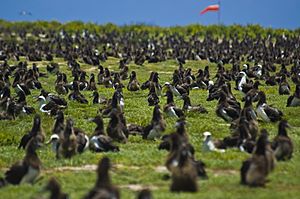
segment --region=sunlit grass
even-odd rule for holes
[[[167,155],[167,151],[159,151],[157,147],[160,141],[148,141],[136,136],[130,136],[128,144],[120,144],[120,153],[106,153],[98,154],[88,151],[69,160],[56,160],[55,156],[48,145],[37,151],[43,163],[43,170],[40,181],[33,185],[8,186],[0,190],[0,198],[30,198],[44,194],[40,192],[50,176],[56,176],[62,185],[63,190],[70,194],[71,198],[81,198],[94,185],[96,177],[94,171],[68,171],[60,172],[54,168],[67,166],[78,167],[85,165],[96,165],[101,157],[108,156],[117,167],[112,172],[113,183],[121,187],[122,198],[134,198],[136,192],[128,189],[126,185],[141,184],[152,189],[154,198],[298,198],[300,193],[300,174],[298,170],[300,163],[299,147],[300,141],[300,121],[299,116],[300,108],[285,108],[287,96],[278,96],[278,87],[261,86],[261,90],[267,92],[267,100],[269,104],[273,104],[284,112],[286,118],[293,127],[289,132],[295,144],[295,152],[292,160],[288,162],[279,162],[275,170],[269,177],[270,181],[265,188],[256,189],[245,187],[240,185],[239,171],[242,161],[250,156],[232,148],[225,153],[211,153],[205,154],[201,152],[202,140],[202,133],[209,130],[215,138],[222,138],[229,134],[229,125],[215,115],[217,101],[206,102],[207,90],[192,90],[190,94],[192,103],[197,104],[201,103],[210,113],[201,115],[189,112],[187,119],[188,124],[187,128],[190,135],[190,140],[196,150],[196,157],[203,160],[207,165],[209,180],[199,180],[199,192],[194,194],[176,194],[168,192],[170,181],[163,180],[164,172],[158,172],[156,167],[163,166]],[[13,121],[0,121],[0,176],[2,176],[7,168],[16,161],[21,159],[24,155],[24,151],[16,149],[22,135],[31,129],[33,116],[22,116]],[[125,115],[128,123],[133,123],[145,125],[150,122],[153,107],[148,107],[147,98],[148,91],[140,91],[132,93],[124,89],[125,107]],[[65,111],[66,118],[70,117],[74,119],[76,127],[82,128],[88,135],[92,135],[95,125],[87,119],[96,116],[99,105],[86,104],[82,105],[75,102],[69,102],[69,107]],[[151,71],[159,71],[161,83],[171,80],[172,72],[177,66],[176,61],[168,61],[156,64],[146,64],[142,67],[130,63],[129,68],[136,71],[138,80],[142,82],[148,79]],[[216,70],[216,65],[203,61],[188,61],[185,67],[191,67],[195,73],[199,67],[203,69],[208,63],[213,78]],[[39,78],[47,91],[55,92],[54,85],[55,75],[49,73],[47,78]],[[48,137],[50,136],[54,119],[42,113],[42,125]],[[260,127],[269,130],[271,140],[277,132],[277,124],[268,124],[260,122]],[[108,67],[117,72],[119,59],[110,58],[107,62],[103,63],[104,67]],[[107,98],[112,97],[113,89],[106,89],[102,86],[98,86],[99,93]],[[174,131],[175,118],[166,118],[167,124],[166,134]],[[56,59],[62,71],[66,72],[69,76],[68,80],[71,81],[70,72],[62,59]],[[27,100],[29,104],[38,109],[33,97],[38,95],[40,91],[36,90]],[[80,62],[83,69],[91,73],[97,74],[97,69]],[[84,90],[84,94],[90,102],[92,98],[92,92]],[[46,73],[45,62],[39,62],[40,71]],[[175,103],[181,107],[182,101],[175,98]],[[241,94],[233,91],[239,100],[243,98]],[[165,105],[166,99],[160,98],[161,105]],[[104,119],[106,126],[109,119]],[[128,79],[123,83],[127,85]]]

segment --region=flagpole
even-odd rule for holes
[[[218,0],[219,9],[218,14],[218,25],[220,25],[221,19],[221,2],[222,1]]]

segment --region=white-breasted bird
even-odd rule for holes
[[[204,152],[208,152],[212,151],[221,152],[221,153],[225,152],[225,149],[220,149],[216,148],[214,143],[212,139],[212,135],[211,133],[206,131],[206,132],[203,133],[204,137],[203,141],[202,150]]]

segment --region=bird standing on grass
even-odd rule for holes
[[[154,109],[153,110],[152,119],[150,124],[144,128],[143,138],[152,140],[158,138],[160,138],[161,134],[166,128],[166,123],[161,112],[160,107],[159,105],[155,105]]]
[[[121,116],[122,113],[119,112],[119,110],[115,109],[112,109],[110,115],[110,119],[109,123],[107,127],[107,132],[108,136],[112,138],[114,140],[119,142],[126,143],[127,142],[127,138],[128,132],[127,127],[123,124]]]
[[[19,149],[21,148],[25,149],[27,145],[32,138],[36,138],[40,143],[44,143],[45,139],[45,136],[44,131],[41,125],[41,119],[40,115],[35,115],[33,122],[33,125],[31,131],[24,135],[22,138],[18,147]]]
[[[167,103],[164,107],[163,109],[166,114],[171,117],[175,117],[177,118],[184,117],[184,113],[183,112],[180,108],[176,107],[175,103],[174,102],[173,94],[172,92],[168,90],[166,93],[167,99]]]
[[[128,82],[127,89],[130,91],[138,91],[140,88],[140,84],[137,79],[136,74],[136,72],[134,71],[132,71],[130,77],[129,84]]]
[[[64,194],[61,190],[61,187],[58,181],[53,177],[48,181],[48,182],[46,186],[44,187],[44,191],[48,191],[50,192],[50,196],[49,199],[68,199],[69,197],[65,192]]]
[[[75,136],[73,125],[73,120],[69,118],[66,123],[66,126],[63,135],[60,139],[60,140],[56,156],[58,158],[62,157],[66,158],[70,158],[77,154],[77,147],[78,147],[76,135]]]
[[[115,152],[119,151],[119,147],[114,145],[113,143],[113,139],[106,135],[105,136],[104,128],[104,124],[103,120],[101,116],[96,116],[96,117],[91,119],[90,121],[93,122],[97,125],[94,131],[94,133],[92,137],[90,139],[90,149],[95,152],[106,152],[111,151]]]
[[[23,160],[16,163],[11,166],[8,171],[5,172],[5,177],[1,179],[0,180],[0,187],[2,187],[6,185],[7,184],[11,184],[16,185],[24,183],[33,183],[40,173],[41,167],[41,161],[38,156],[36,152],[36,150],[40,147],[42,143],[35,137],[33,137],[28,143],[26,147],[26,154]]]
[[[300,106],[300,85],[296,85],[296,89],[294,94],[289,97],[287,101],[287,107],[293,107]]]
[[[243,162],[240,172],[241,172],[241,183],[248,186],[255,187],[264,186],[267,181],[267,177],[270,172],[274,169],[275,165],[275,157],[268,140],[268,136],[267,132],[264,128],[262,131],[261,129],[261,134],[256,144],[252,157]]]
[[[167,158],[167,160],[165,164],[167,168],[171,173],[171,177],[172,181],[170,188],[171,193],[172,192],[197,192],[198,190],[198,185],[197,180],[198,174],[197,169],[194,163],[190,153],[189,149],[186,144],[179,135],[175,133],[170,136],[171,142],[171,150]]]
[[[111,177],[110,179],[109,171],[112,167],[110,159],[108,157],[104,157],[99,161],[97,171],[97,178],[96,183],[94,187],[84,198],[85,199],[119,199],[120,197],[120,193],[117,187],[113,186],[111,182]]]
[[[144,189],[140,191],[137,196],[137,199],[153,199],[153,197],[151,191],[148,189]]]
[[[277,160],[281,161],[282,160],[288,160],[292,158],[293,150],[293,144],[291,138],[288,136],[286,127],[287,128],[289,128],[290,127],[287,121],[286,120],[282,120],[279,122],[278,129],[278,133],[276,137],[274,139],[272,143],[272,148],[274,151],[275,156]]]

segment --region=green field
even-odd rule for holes
[[[165,173],[164,164],[168,151],[158,151],[157,147],[160,141],[152,141],[144,140],[138,136],[131,136],[127,144],[119,144],[120,152],[116,153],[94,153],[87,151],[70,159],[57,160],[49,145],[45,146],[37,152],[43,163],[43,168],[39,180],[33,185],[8,186],[0,189],[0,198],[34,198],[48,195],[40,192],[51,176],[55,176],[61,184],[64,192],[68,193],[74,199],[83,197],[94,185],[96,177],[94,170],[97,163],[104,156],[111,158],[114,168],[111,173],[113,183],[121,188],[121,198],[134,198],[139,188],[151,188],[154,198],[244,198],[299,198],[300,192],[300,173],[298,169],[300,165],[300,153],[299,149],[300,141],[300,107],[286,107],[287,96],[278,96],[278,86],[271,87],[263,85],[259,88],[267,94],[267,102],[284,111],[284,117],[294,127],[288,131],[295,145],[294,157],[288,162],[278,162],[276,168],[268,177],[270,181],[265,188],[251,188],[240,185],[239,170],[243,162],[249,155],[241,152],[236,149],[230,149],[223,153],[202,153],[201,150],[204,131],[210,131],[215,139],[224,137],[230,134],[229,125],[217,116],[215,112],[217,101],[206,102],[207,90],[192,90],[190,96],[193,104],[201,104],[208,110],[208,114],[188,113],[187,118],[188,125],[187,129],[190,136],[190,141],[196,149],[196,157],[206,162],[209,180],[199,180],[199,191],[193,194],[185,193],[169,193],[170,180],[162,180]],[[0,121],[0,176],[2,177],[9,166],[24,156],[24,151],[17,149],[21,136],[31,129],[33,115],[19,117],[11,121]],[[128,123],[134,123],[146,126],[151,120],[153,107],[149,107],[147,101],[148,91],[129,92],[124,88],[125,110],[125,115]],[[74,119],[76,127],[82,128],[88,135],[92,135],[95,124],[88,122],[89,118],[96,116],[99,106],[91,104],[92,96],[91,90],[82,92],[89,100],[90,104],[84,105],[74,102],[68,102],[68,107],[65,111],[66,118],[70,117]],[[179,65],[174,61],[166,61],[161,63],[138,66],[134,64],[129,64],[129,69],[137,71],[137,77],[140,82],[146,81],[151,71],[158,71],[160,75],[160,83],[171,81],[172,73]],[[191,67],[194,73],[200,68],[204,69],[206,65],[210,66],[211,77],[216,73],[216,65],[203,61],[186,61],[185,68]],[[39,78],[45,90],[55,93],[54,86],[56,75],[48,74],[48,78]],[[41,113],[42,119],[42,125],[48,137],[51,135],[51,131],[54,121],[52,117]],[[264,123],[259,121],[260,128],[265,128],[269,131],[271,141],[277,133],[277,123]],[[102,65],[114,71],[118,71],[119,59],[110,58]],[[32,95],[27,98],[28,103],[38,110],[38,106],[33,97],[39,95],[40,90],[33,90]],[[165,117],[168,126],[165,135],[175,130],[174,126],[176,119]],[[115,90],[97,86],[100,94],[110,98]],[[89,66],[78,60],[82,68],[89,73],[98,74],[97,67]],[[62,71],[67,73],[70,81],[70,71],[62,59],[55,59]],[[47,72],[45,67],[48,62],[36,62],[41,72]],[[233,91],[239,101],[242,97],[239,92]],[[181,108],[182,100],[176,99],[175,103]],[[162,107],[166,102],[166,98],[160,97]],[[106,125],[109,119],[104,119]],[[293,92],[295,87],[291,83]],[[127,85],[128,79],[123,83]],[[30,68],[33,63],[29,62]]]

